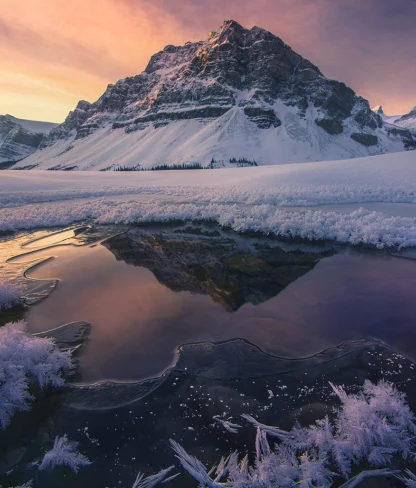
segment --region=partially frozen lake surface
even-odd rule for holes
[[[242,236],[217,227],[193,226],[94,229],[99,237],[112,232],[116,236],[85,245],[66,245],[56,234],[23,247],[28,254],[12,259],[7,266],[11,267],[38,260],[48,260],[26,271],[29,279],[58,284],[48,298],[29,308],[26,318],[30,331],[40,332],[74,321],[86,321],[92,324],[90,338],[80,358],[81,381],[90,382],[102,380],[138,380],[158,375],[175,362],[177,347],[182,344],[201,341],[223,341],[239,337],[254,343],[267,352],[287,357],[305,357],[345,341],[375,337],[416,358],[416,339],[414,291],[416,287],[416,261],[391,256],[385,252],[336,247],[329,243],[311,244],[286,242],[259,236]],[[54,237],[58,242],[52,247],[33,252],[33,246],[50,246]],[[88,233],[80,234],[80,239],[71,244],[81,244]],[[60,237],[71,238],[70,230]]]
[[[151,226],[87,226],[19,234],[0,243],[2,273],[26,286],[29,307],[24,313],[30,332],[41,332],[72,322],[83,321],[91,323],[90,334],[77,355],[78,373],[69,389],[41,399],[30,413],[22,413],[0,439],[0,448],[5,453],[0,462],[0,482],[10,487],[28,480],[29,463],[41,455],[56,435],[67,434],[94,463],[77,474],[57,472],[36,475],[34,488],[71,487],[131,486],[138,470],[150,474],[175,462],[167,440],[174,437],[208,465],[233,449],[252,449],[253,431],[230,435],[212,418],[217,415],[238,421],[242,412],[254,415],[263,422],[289,428],[296,419],[306,423],[329,412],[334,401],[327,381],[354,387],[366,378],[394,380],[408,395],[412,407],[416,406],[413,360],[416,356],[416,303],[413,296],[416,285],[416,264],[411,250],[395,252],[341,246],[333,243],[282,240],[257,234],[243,235],[212,225],[195,223]],[[195,485],[182,476],[165,485],[177,488]]]

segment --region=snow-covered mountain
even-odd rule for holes
[[[37,133],[48,134],[51,130],[57,127],[60,123],[56,123],[41,121],[37,121],[25,119],[18,118],[8,114],[5,117],[10,121],[15,123],[21,126],[25,129]]]
[[[410,130],[416,133],[416,105],[409,113],[402,116],[395,120],[394,124],[399,126]]]
[[[0,164],[4,167],[12,163],[20,160],[31,154],[38,149],[44,137],[53,129],[58,126],[58,124],[46,122],[41,122],[15,118],[10,115],[0,115]]]
[[[385,114],[382,106],[380,105],[379,105],[375,107],[374,106],[372,110],[376,113],[382,118],[384,122],[391,124],[394,124],[394,121],[401,117],[401,115],[387,115]]]
[[[413,132],[416,132],[416,105],[409,113],[402,115],[395,115],[389,116],[384,113],[382,106],[377,106],[373,108],[374,112],[381,116],[384,122],[395,125],[402,128],[407,129]]]
[[[41,149],[15,166],[19,168],[70,169],[113,169],[120,166],[145,168],[153,166],[197,163],[207,166],[213,159],[216,166],[229,165],[230,158],[254,159],[258,164],[269,164],[350,158],[403,150],[414,145],[412,134],[385,127],[382,118],[370,109],[368,102],[343,83],[326,78],[317,67],[297,53],[272,33],[258,27],[246,29],[234,21],[225,21],[219,31],[212,32],[207,40],[178,46],[169,45],[152,57],[144,72],[109,85],[104,94],[93,104],[82,100],[62,124],[51,131],[41,144]]]

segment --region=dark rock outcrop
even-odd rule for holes
[[[334,135],[342,133],[344,129],[342,123],[337,120],[331,119],[316,119],[315,121],[317,125],[323,129],[328,133],[332,135]]]
[[[363,133],[353,133],[352,135],[351,133],[351,138],[357,142],[367,147],[377,145],[378,141],[378,140],[377,136],[369,134]]]
[[[281,126],[281,122],[273,109],[266,109],[258,107],[248,107],[250,106],[244,108],[244,112],[249,119],[256,124],[259,128],[266,129],[273,127],[277,127]]]

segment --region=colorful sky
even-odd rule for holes
[[[382,104],[388,115],[408,112],[416,102],[416,0],[84,0],[0,0],[0,113],[9,113],[17,117],[61,122],[80,99],[95,101],[103,92],[107,84],[143,71],[151,55],[167,45],[205,39],[210,31],[218,28],[224,20],[233,19],[248,27],[256,25],[268,29],[280,37],[295,50],[317,65],[326,76],[344,81],[359,94],[369,99],[372,106]]]

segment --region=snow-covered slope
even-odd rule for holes
[[[402,116],[395,120],[394,124],[399,126],[410,130],[416,132],[416,105],[409,113]]]
[[[9,163],[21,160],[38,149],[45,135],[46,135],[59,124],[44,122],[40,122],[16,118],[10,115],[0,115],[0,164],[6,165]]]
[[[169,165],[199,163],[206,166],[214,159],[217,166],[229,165],[229,158],[253,159],[259,164],[276,164],[304,161],[329,160],[365,156],[403,150],[414,140],[410,134],[387,130],[380,116],[372,112],[367,102],[344,84],[324,77],[318,68],[295,52],[280,39],[266,30],[256,27],[246,29],[234,21],[225,21],[219,31],[212,32],[207,40],[176,47],[171,45],[153,56],[144,72],[111,85],[94,104],[82,100],[62,124],[51,131],[41,144],[41,150],[18,164],[17,168],[62,169],[113,169],[120,166],[148,168],[164,164]]]

